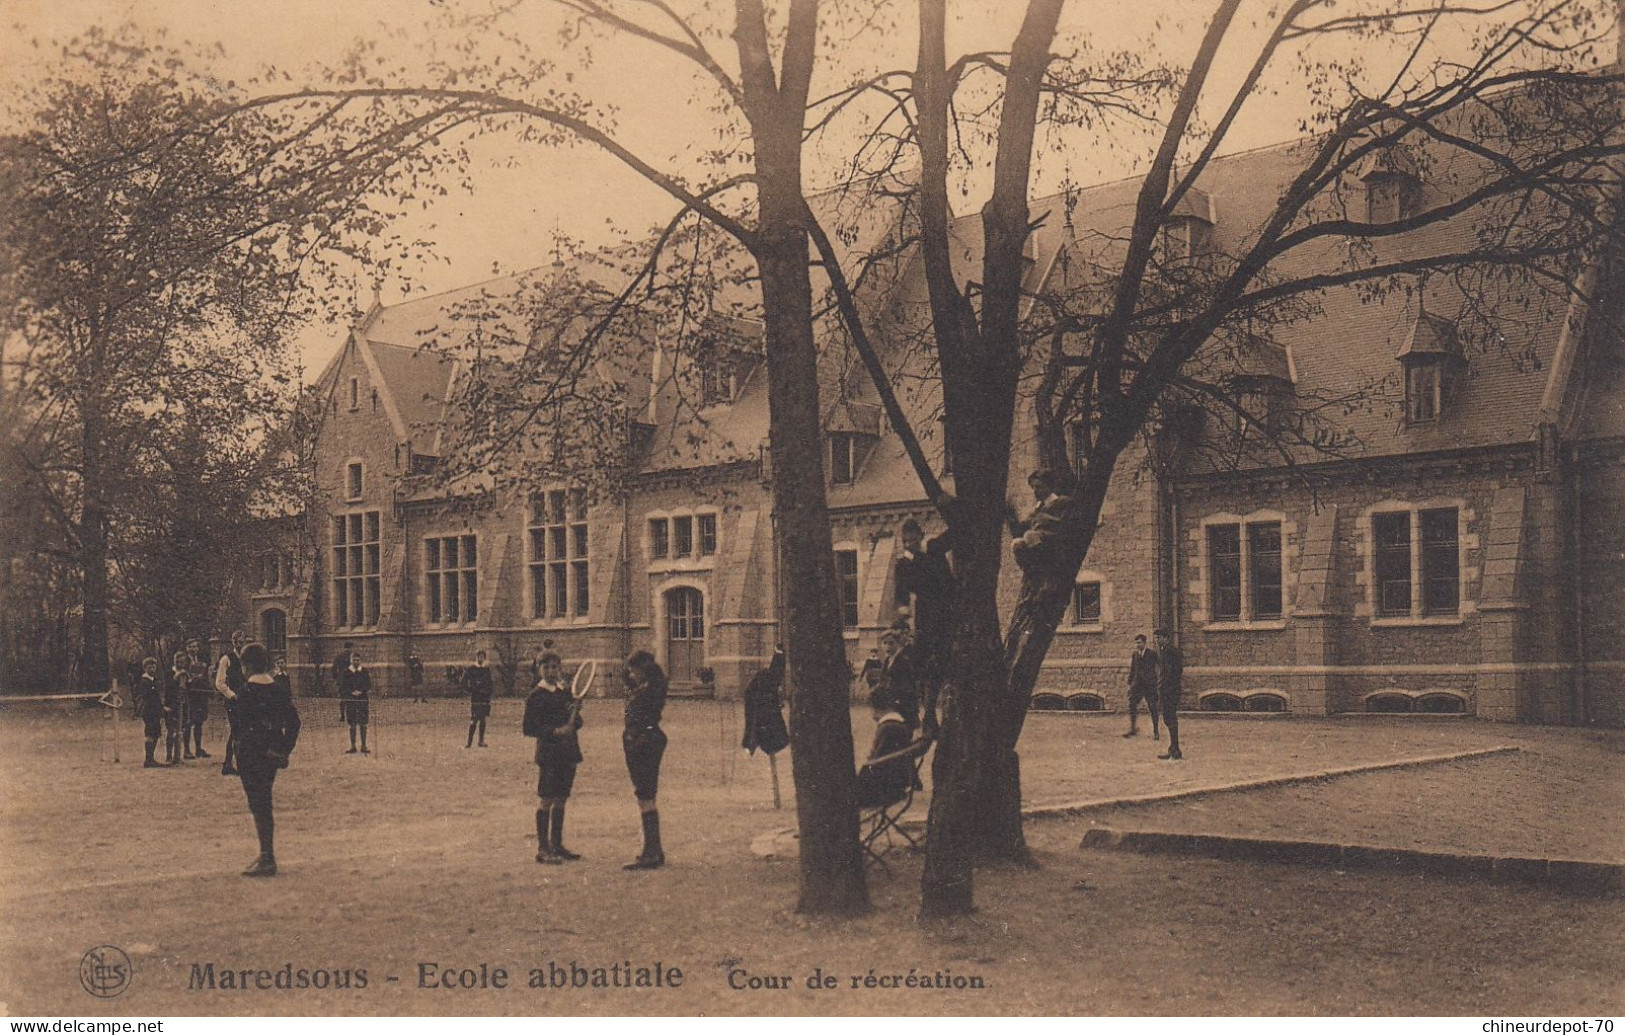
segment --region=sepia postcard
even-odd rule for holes
[[[354,0],[5,0],[0,63],[0,1013],[28,1018],[728,1016],[1465,1017],[1491,1031],[1610,1032],[1625,1000],[1625,60],[1618,0]]]

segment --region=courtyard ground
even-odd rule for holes
[[[533,770],[515,699],[498,700],[486,750],[463,748],[465,704],[378,702],[378,754],[351,757],[331,699],[301,701],[308,731],[277,789],[280,876],[264,882],[236,876],[255,851],[240,787],[209,764],[145,771],[129,738],[118,766],[97,759],[102,730],[93,712],[35,707],[0,711],[0,1000],[11,1014],[507,1013],[848,1014],[1618,1014],[1624,1011],[1625,901],[1453,879],[1078,850],[1088,825],[1346,839],[1366,843],[1616,860],[1625,855],[1625,736],[1442,719],[1333,720],[1194,718],[1181,721],[1187,761],[1159,762],[1150,736],[1124,741],[1121,716],[1034,715],[1022,742],[1029,803],[1046,805],[1179,790],[1509,744],[1521,750],[1480,759],[1028,823],[1039,867],[982,870],[974,918],[917,924],[918,858],[903,854],[870,881],[875,911],[857,920],[818,920],[794,914],[795,862],[754,857],[752,839],[795,822],[788,759],[781,756],[785,809],[773,809],[766,761],[737,752],[738,705],[674,701],[660,801],[670,866],[652,874],[620,870],[638,849],[637,816],[618,746],[618,703],[590,701],[568,840],[587,859],[562,868],[532,862]],[[367,972],[367,988],[315,991],[188,989],[194,963],[233,969]],[[682,969],[680,988],[527,989],[528,973],[623,964]],[[79,987],[79,958],[96,944],[117,945],[132,957],[137,977],[119,999],[95,1000]],[[420,964],[508,970],[508,989],[421,989]],[[953,990],[867,987],[873,974],[977,978],[984,987]],[[734,990],[751,975],[790,987]],[[835,988],[808,989],[814,971],[836,977]],[[867,744],[866,717],[853,715],[860,751]]]

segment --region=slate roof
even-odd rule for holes
[[[1242,373],[1261,373],[1292,382],[1299,393],[1352,400],[1339,419],[1356,437],[1353,455],[1369,458],[1526,442],[1533,438],[1564,326],[1572,317],[1570,297],[1553,289],[1515,283],[1498,288],[1499,304],[1487,313],[1456,278],[1437,276],[1411,289],[1374,292],[1351,286],[1329,289],[1314,297],[1313,313],[1268,330],[1270,341],[1239,361]],[[1034,201],[1030,208],[1039,225],[1028,247],[1027,287],[1083,295],[1105,291],[1123,250],[1141,181],[1128,178]],[[466,339],[479,324],[447,324],[451,310],[520,294],[550,273],[544,268],[377,311],[363,329],[404,416],[430,424],[453,381],[453,363],[419,352],[427,339]],[[887,368],[929,456],[941,458],[940,396],[928,351],[906,346],[926,325],[926,291],[918,254],[905,254],[863,299]],[[1221,253],[1240,253],[1303,163],[1313,142],[1300,140],[1217,158],[1202,173],[1185,207],[1214,217],[1212,246]],[[769,435],[766,372],[760,365],[729,404],[694,410],[691,400],[678,421],[666,419],[675,400],[668,397],[645,458],[645,472],[686,469],[755,458]],[[1473,218],[1461,217],[1400,236],[1370,241],[1356,257],[1348,241],[1329,237],[1292,252],[1272,274],[1290,278],[1341,268],[1354,260],[1375,262],[1452,253],[1473,246],[1480,231]],[[1404,424],[1401,354],[1433,344],[1457,347],[1467,363],[1438,421],[1413,427]],[[924,497],[896,436],[884,430],[853,484],[830,488],[832,508],[917,502]],[[821,330],[820,380],[825,414],[869,413],[878,400],[840,327],[827,319]],[[844,225],[836,239],[847,263],[895,239],[900,216],[894,203],[865,208],[856,192],[831,192],[818,203]],[[1473,160],[1449,151],[1417,157],[1406,151],[1402,162],[1421,171],[1420,204],[1434,206],[1474,174]],[[657,367],[652,342],[648,348],[632,348],[611,375],[628,381],[628,402],[635,407],[645,392],[659,404],[672,369]],[[961,281],[980,279],[981,219],[977,214],[957,218],[952,226],[956,273]],[[760,335],[754,284],[743,284],[717,307],[732,334]],[[1585,429],[1625,434],[1625,405],[1616,391],[1602,404],[1593,390]],[[1318,217],[1353,210],[1363,195],[1355,173],[1342,190],[1323,199]],[[481,332],[492,338],[525,339],[525,330],[498,322]],[[613,262],[594,272],[609,278]]]

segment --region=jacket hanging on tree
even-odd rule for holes
[[[780,696],[785,664],[785,654],[780,650],[775,652],[768,668],[759,671],[751,680],[744,694],[745,715],[742,746],[752,754],[759,748],[771,756],[790,744],[787,729],[783,716]]]

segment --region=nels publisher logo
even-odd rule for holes
[[[133,967],[127,954],[117,947],[109,945],[99,945],[86,952],[82,958],[79,967],[79,978],[86,992],[100,998],[114,998],[126,991],[133,977]]]

